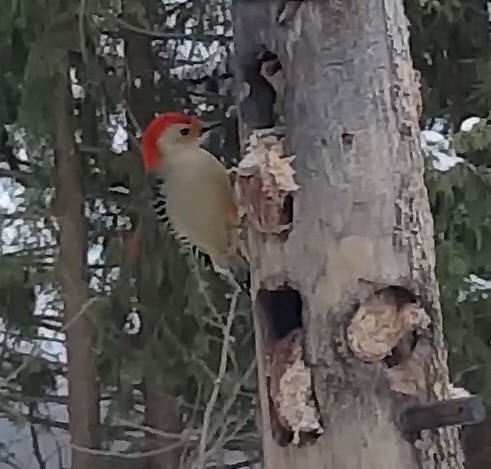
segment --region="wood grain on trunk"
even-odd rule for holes
[[[413,292],[432,320],[430,355],[425,364],[426,400],[445,399],[448,385],[447,353],[443,337],[438,285],[434,273],[435,261],[432,220],[423,175],[423,162],[419,147],[420,94],[408,47],[408,26],[401,0],[334,0],[297,2],[286,16],[284,6],[294,2],[235,1],[233,10],[240,131],[243,146],[254,128],[271,126],[271,110],[257,96],[266,96],[267,83],[257,78],[249,80],[258,46],[265,47],[280,58],[286,80],[284,114],[286,129],[287,153],[297,155],[293,164],[300,189],[294,196],[292,228],[287,237],[261,233],[250,227],[249,236],[253,302],[259,288],[274,289],[286,283],[300,292],[303,304],[302,317],[305,335],[304,360],[309,364],[325,431],[313,445],[300,448],[290,445],[283,449],[272,440],[266,390],[264,324],[256,307],[255,320],[264,434],[263,438],[266,468],[366,469],[463,468],[463,458],[456,427],[442,429],[433,435],[423,433],[418,449],[406,440],[396,423],[401,400],[395,400],[383,371],[384,363],[364,364],[348,352],[344,337],[346,324],[359,302],[375,291],[377,285],[402,285]]]

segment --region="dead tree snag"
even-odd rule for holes
[[[409,441],[399,419],[409,407],[438,402],[451,397],[437,283],[434,272],[433,226],[423,176],[423,163],[419,148],[418,118],[421,102],[409,52],[407,22],[401,0],[269,2],[235,0],[233,12],[240,133],[246,163],[251,150],[250,139],[279,134],[275,141],[256,141],[261,147],[283,142],[281,155],[294,156],[291,174],[298,188],[287,191],[291,206],[287,214],[281,198],[267,198],[260,169],[239,175],[238,188],[248,226],[248,255],[251,267],[251,291],[254,307],[265,460],[266,468],[375,469],[425,469],[464,468],[457,427],[436,425],[436,432],[419,428],[418,442]],[[299,325],[280,339],[271,336],[259,292],[279,290],[286,285],[298,292],[302,300]],[[281,405],[280,380],[290,376],[283,371],[300,357],[303,377],[297,384],[304,403],[315,402],[309,420],[307,412],[293,423]],[[271,80],[272,66],[263,67],[264,49],[280,61],[284,84]],[[276,128],[273,99],[282,92],[284,132]],[[312,446],[297,448],[290,443],[302,441],[302,427],[318,437]],[[391,306],[381,315],[372,315],[372,327],[363,319],[364,311],[377,309],[381,301]],[[394,290],[410,295],[405,301],[389,299]],[[390,327],[389,333],[378,326],[382,317]],[[273,427],[286,430],[279,439]],[[461,424],[464,419],[453,418],[453,424]]]

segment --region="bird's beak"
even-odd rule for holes
[[[207,122],[201,122],[201,129],[200,134],[199,141],[201,145],[206,145],[210,136],[210,131],[215,128],[220,126],[223,123],[220,121],[209,121]]]
[[[207,122],[202,122],[201,133],[203,134],[207,132],[208,132],[214,128],[218,127],[222,125],[222,122],[220,121],[209,121]]]

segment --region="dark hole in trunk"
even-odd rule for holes
[[[291,224],[293,221],[293,198],[291,194],[288,194],[285,198],[283,206],[282,217],[282,224],[285,225]]]
[[[391,354],[387,356],[383,360],[389,369],[390,368],[397,366],[403,362],[412,352],[416,346],[418,339],[418,334],[414,331],[410,331],[406,336],[402,338],[396,346],[391,350]]]
[[[397,366],[407,359],[412,353],[418,341],[418,335],[416,331],[410,331],[403,337],[401,339],[397,345],[391,350],[391,354],[385,357],[383,361],[390,368]],[[406,303],[413,303],[417,302],[417,296],[411,291],[404,287],[396,285],[392,285],[376,292],[379,293],[385,290],[395,298],[398,308],[400,308]]]
[[[292,365],[292,359],[295,348],[300,340],[303,354],[303,341],[302,300],[300,292],[285,284],[273,290],[261,288],[257,294],[257,299],[262,323],[264,328],[268,353],[267,361],[268,365],[267,386],[268,393],[270,425],[273,439],[279,446],[287,446],[292,442],[294,434],[287,421],[285,416],[281,415],[277,404],[281,386],[281,381],[284,374]],[[314,443],[320,435],[315,431],[300,431],[299,440],[296,444],[300,446]],[[310,392],[312,392],[311,398],[314,402],[320,417],[319,407],[314,392],[313,384]],[[322,420],[318,421],[322,427]],[[298,410],[302,412],[301,405]]]
[[[300,293],[287,285],[285,285],[274,290],[259,289],[257,296],[257,300],[261,307],[266,325],[271,341],[275,341],[283,338],[294,329],[302,327],[302,301]]]
[[[345,132],[341,134],[341,136],[343,147],[345,150],[349,150],[352,148],[354,139],[354,134],[346,132]]]

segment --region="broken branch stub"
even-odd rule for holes
[[[347,342],[353,353],[361,360],[372,363],[380,361],[387,357],[403,338],[415,330],[427,328],[431,321],[424,309],[416,303],[409,300],[409,291],[404,299],[399,288],[389,287],[376,292],[361,304],[352,319],[347,329]]]
[[[460,425],[470,425],[482,423],[486,417],[486,410],[481,396],[468,396],[439,401],[411,407],[405,410],[400,417],[401,425],[404,431],[411,433],[418,432],[425,430],[431,430],[447,426]]]
[[[289,197],[300,188],[294,178],[295,172],[291,164],[296,156],[286,156],[284,150],[284,138],[275,128],[266,130],[254,131],[246,145],[246,152],[235,171],[237,172],[236,187],[241,215],[247,215],[252,225],[259,231],[267,233],[281,233],[291,228],[292,217],[287,207]]]
[[[303,337],[303,332],[301,328],[296,328],[286,336],[273,344],[266,358],[266,372],[268,379],[268,394],[274,406],[276,417],[281,425],[285,430],[293,433],[293,443],[298,445],[301,441],[301,433],[305,433],[311,436],[319,436],[323,431],[320,421],[320,415],[313,394],[311,373],[303,361],[303,351],[302,347]]]

